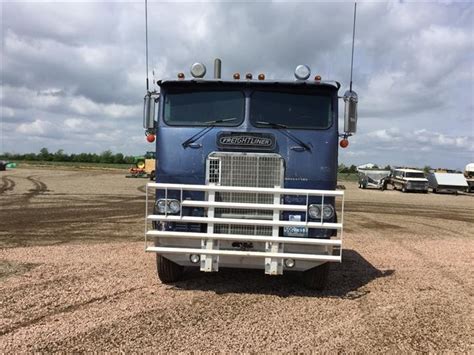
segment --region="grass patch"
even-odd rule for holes
[[[359,178],[357,173],[338,173],[338,181],[358,181]]]

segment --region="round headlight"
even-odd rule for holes
[[[162,214],[165,213],[166,207],[166,201],[163,199],[159,199],[158,201],[157,199],[155,206],[157,211]]]
[[[321,217],[321,210],[320,206],[312,204],[308,208],[308,213],[311,219],[316,219]]]
[[[330,205],[325,205],[323,208],[323,218],[326,219],[331,219],[334,215],[334,208]]]
[[[176,200],[172,200],[168,202],[169,212],[175,214],[180,212],[180,202]]]
[[[190,71],[192,76],[196,78],[201,78],[205,76],[206,72],[206,68],[204,64],[200,63],[195,63],[191,66],[191,70]]]
[[[305,80],[309,78],[311,74],[311,72],[310,68],[306,65],[298,65],[295,70],[295,74],[294,72],[295,77],[299,80]]]

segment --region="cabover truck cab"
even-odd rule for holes
[[[340,85],[336,82],[309,79],[309,67],[299,66],[296,72],[297,81],[266,80],[261,73],[255,81],[249,73],[244,80],[237,74],[230,80],[220,79],[220,62],[217,62],[214,79],[204,79],[205,67],[198,62],[191,67],[192,79],[185,79],[181,72],[176,80],[159,80],[160,93],[148,93],[145,97],[144,124],[148,134],[156,134],[156,182],[147,184],[146,239],[146,251],[157,253],[157,273],[162,282],[175,282],[182,276],[184,267],[196,267],[205,272],[215,272],[222,268],[242,268],[263,269],[266,274],[279,275],[287,271],[301,271],[304,282],[311,288],[322,289],[328,277],[328,262],[341,262],[343,219],[343,191],[336,190],[338,159],[338,142],[341,135],[346,147],[348,136],[355,132],[357,96],[353,91],[346,92],[345,134],[340,135],[338,129],[338,92]]]

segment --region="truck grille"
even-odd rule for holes
[[[258,187],[266,187],[271,188],[283,186],[284,171],[283,160],[278,154],[258,153],[240,153],[219,152],[215,153],[211,153],[208,158],[206,171],[207,183],[212,183],[223,186]],[[220,192],[216,194],[216,201],[250,203],[258,203],[273,204],[273,195],[260,193],[246,193]],[[272,219],[273,210],[260,210],[215,208],[215,217],[266,219]],[[234,234],[261,235],[272,235],[272,227],[217,224],[214,227],[214,233]]]

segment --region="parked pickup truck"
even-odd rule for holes
[[[424,175],[423,171],[411,169],[394,169],[387,180],[387,184],[391,184],[394,190],[401,190],[402,192],[413,191],[420,191],[424,193],[428,193],[429,184],[428,180]]]

